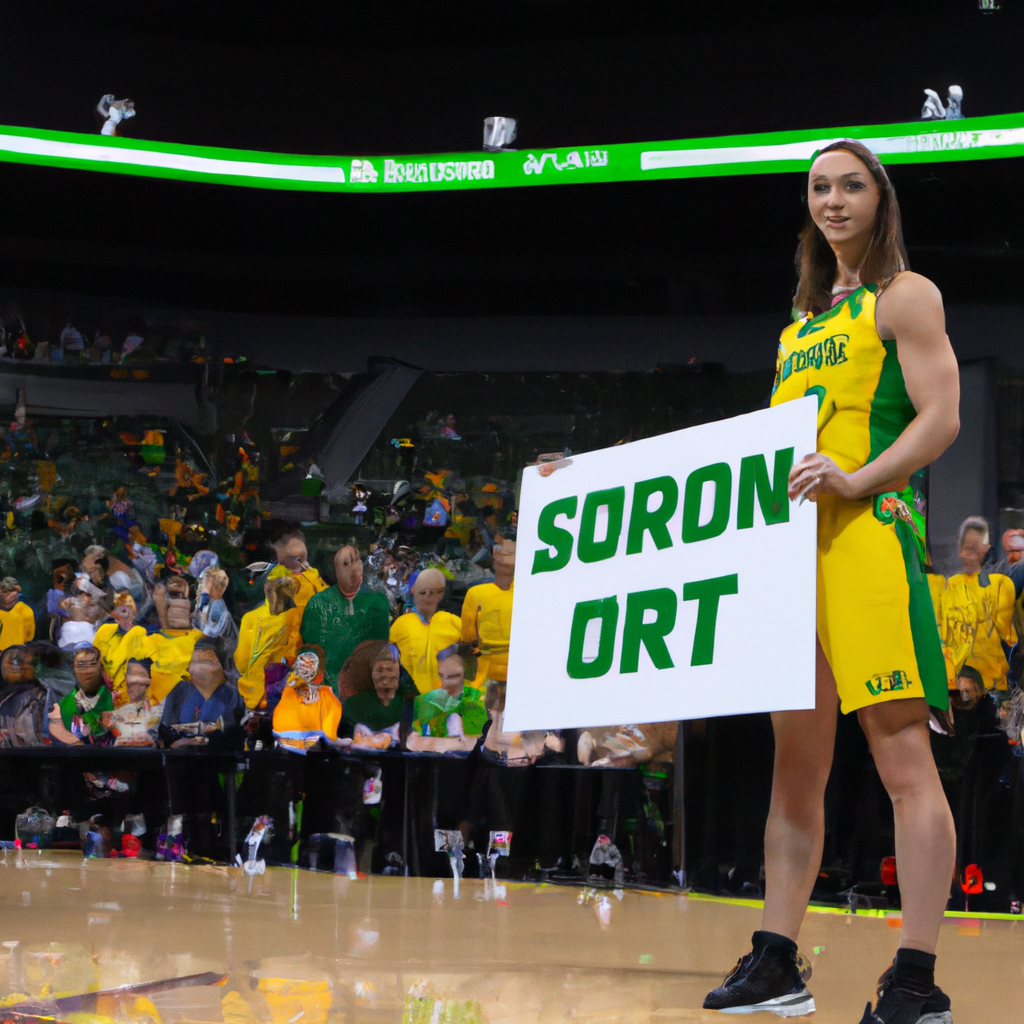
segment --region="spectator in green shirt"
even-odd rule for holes
[[[370,640],[387,640],[390,624],[390,612],[386,595],[371,591],[363,585],[363,564],[357,549],[351,545],[344,545],[335,554],[334,562],[337,584],[311,597],[304,610],[300,630],[303,642],[316,644],[324,649],[326,656],[325,680],[337,691],[339,673],[347,660],[361,643]]]
[[[408,749],[439,752],[466,751],[473,749],[482,732],[488,718],[481,691],[465,684],[476,677],[477,661],[469,645],[453,644],[438,653],[437,663],[441,686],[416,697],[414,703],[414,733],[409,736]]]
[[[49,730],[51,738],[59,743],[71,744],[104,742],[107,738],[107,730],[102,723],[102,715],[114,709],[110,690],[105,684],[99,650],[89,643],[83,642],[75,646],[72,658],[72,665],[76,688],[51,709],[49,716]]]
[[[339,737],[353,737],[359,746],[373,746],[383,749],[398,742],[400,725],[411,698],[418,692],[413,682],[401,665],[401,654],[397,646],[385,641],[367,641],[359,645],[345,664],[339,677],[339,688],[343,704]]]

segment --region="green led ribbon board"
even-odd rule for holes
[[[700,139],[480,153],[462,153],[403,156],[305,156],[195,146],[12,127],[0,127],[0,161],[253,187],[332,192],[397,192],[457,190],[805,171],[815,150],[841,137],[861,140],[887,164],[925,163],[1024,156],[1024,112],[959,120],[767,133]]]

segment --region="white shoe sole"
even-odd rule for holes
[[[953,1020],[951,1011],[944,1011],[940,1013],[929,1013],[919,1018],[917,1024],[953,1024]]]
[[[809,1015],[815,1012],[815,1003],[812,995],[806,990],[800,993],[788,995],[746,1006],[725,1008],[716,1011],[721,1013],[739,1015],[767,1012],[773,1013],[781,1017],[796,1017]],[[923,1019],[917,1024],[947,1024],[942,1018],[936,1015],[934,1022],[928,1019]],[[951,1019],[948,1024],[952,1023]]]

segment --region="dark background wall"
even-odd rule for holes
[[[793,286],[792,252],[803,216],[799,174],[399,196],[320,195],[231,188],[0,164],[0,297],[61,309],[35,330],[58,333],[63,315],[122,322],[125,309],[194,310],[216,351],[293,369],[355,372],[372,356],[390,356],[433,370],[623,369],[708,361],[739,371],[770,366]],[[8,5],[0,15],[0,123],[95,131],[92,107],[106,91],[135,99],[139,113],[124,129],[133,137],[278,151],[367,154],[469,150],[479,147],[483,116],[517,116],[522,148],[648,140],[915,120],[926,88],[962,85],[967,116],[1024,110],[1024,2],[1004,0],[1000,11],[984,15],[973,0],[821,6],[807,2],[610,3],[551,2],[306,5],[286,9],[180,3],[97,9],[67,4]],[[893,168],[913,268],[935,279],[947,302],[950,334],[961,360],[993,359],[1022,367],[1023,159]],[[973,423],[950,455],[949,485],[933,489],[933,505],[950,523],[994,504],[988,473],[963,468],[989,458],[985,431]],[[992,373],[965,382],[966,416],[991,397]]]
[[[1019,71],[1024,3],[1007,0],[996,14],[981,14],[975,0],[890,3],[865,0],[853,7],[792,3],[555,3],[304,4],[285,9],[182,3],[97,11],[70,4],[9,5],[0,15],[0,61],[10,71],[0,94],[0,123],[95,131],[92,108],[104,92],[135,98],[139,115],[124,128],[132,137],[309,153],[392,153],[478,149],[485,115],[518,116],[521,147],[617,142],[915,120],[926,88],[961,84],[969,116],[1024,110],[1024,78]],[[655,316],[788,313],[794,240],[802,219],[799,175],[397,196],[314,195],[167,182],[9,165],[0,167],[0,190],[8,198],[0,231],[0,282],[205,309],[341,317]],[[1020,159],[894,169],[914,267],[937,279],[950,303],[1016,302],[1024,249]]]

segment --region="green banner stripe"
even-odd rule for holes
[[[863,140],[886,164],[921,163],[1024,156],[1024,112],[960,120],[768,133],[700,139],[488,153],[462,153],[383,157],[306,156],[195,146],[14,127],[0,127],[0,161],[255,187],[317,191],[385,192],[434,191],[749,174],[804,171],[815,150],[839,137]]]

